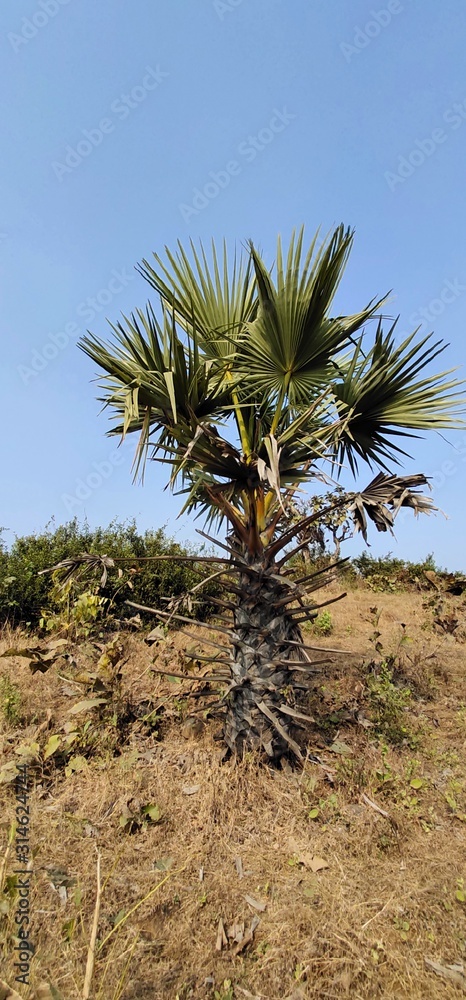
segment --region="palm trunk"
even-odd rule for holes
[[[295,585],[285,577],[279,577],[276,565],[267,565],[267,559],[263,556],[245,564],[239,571],[238,585],[232,588],[237,597],[230,640],[231,683],[224,698],[226,709],[224,736],[229,750],[242,754],[249,749],[263,749],[269,758],[278,759],[291,749],[295,756],[301,757],[297,740],[306,720],[302,709],[299,713],[299,688],[305,687],[308,668],[312,668],[304,652],[301,630],[290,610],[290,606],[297,598]],[[302,665],[299,675],[296,668]],[[316,616],[311,612],[307,612],[308,616]]]

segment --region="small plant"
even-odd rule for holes
[[[466,823],[466,813],[462,809],[462,804],[461,799],[464,795],[463,783],[455,779],[451,779],[448,783],[447,787],[444,793],[444,797],[454,817]]]
[[[225,979],[219,990],[215,990],[214,994],[215,1000],[234,1000],[234,992],[232,983],[230,979]]]
[[[401,940],[406,941],[408,940],[408,935],[410,928],[410,921],[396,916],[393,921],[396,929],[399,933]]]
[[[464,880],[462,877],[457,880],[457,887],[455,893],[455,897],[458,902],[462,904],[466,904],[466,894]]]
[[[337,794],[334,792],[325,798],[319,798],[318,802],[318,806],[314,806],[310,811],[309,818],[314,819],[320,816],[325,820],[329,821],[335,818],[339,815],[339,806]]]
[[[329,636],[333,631],[333,621],[331,613],[326,609],[319,614],[313,623],[313,629],[316,634],[323,636]]]
[[[69,580],[63,585],[59,584],[56,574],[53,574],[55,585],[52,591],[51,597],[54,603],[58,605],[60,610],[42,610],[39,625],[42,630],[49,633],[64,633],[75,639],[88,637],[103,616],[108,602],[107,598],[100,596],[89,589],[77,594],[75,581]]]
[[[412,742],[413,736],[406,722],[405,713],[411,699],[411,692],[409,688],[397,686],[393,680],[393,662],[391,657],[382,662],[368,678],[368,685],[373,721],[377,730],[385,736],[391,743],[400,744],[405,741]]]
[[[354,794],[358,794],[363,788],[367,786],[368,778],[366,773],[364,760],[358,757],[356,759],[343,756],[337,767],[338,783]]]
[[[121,829],[130,834],[136,833],[151,823],[156,824],[162,821],[162,815],[159,805],[151,803],[143,805],[136,799],[130,799],[124,807],[119,819],[119,825]]]
[[[21,719],[21,696],[19,688],[15,685],[7,675],[0,678],[0,710],[6,722],[12,726],[17,726]]]

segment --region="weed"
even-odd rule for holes
[[[408,941],[408,933],[410,929],[410,923],[408,920],[400,918],[396,916],[393,921],[396,929],[400,933],[400,938],[404,941]]]
[[[456,779],[451,779],[448,783],[447,787],[444,793],[444,797],[454,817],[466,823],[466,813],[462,809],[462,804],[460,800],[464,793],[463,783]]]
[[[324,609],[317,617],[312,624],[313,630],[317,635],[327,636],[331,634],[333,630],[333,620],[330,611]]]
[[[47,633],[64,633],[75,640],[83,638],[88,638],[94,629],[96,624],[103,616],[108,600],[89,590],[76,595],[74,582],[70,580],[65,584],[61,586],[56,582],[51,594],[52,601],[58,605],[59,611],[47,610],[42,610],[39,627]]]
[[[230,979],[225,979],[219,990],[215,990],[214,994],[215,1000],[234,1000],[234,994],[233,987],[232,983]]]
[[[372,717],[376,730],[383,735],[393,744],[407,743],[411,746],[417,741],[407,723],[405,714],[411,699],[411,692],[409,688],[397,686],[393,680],[393,658],[387,658],[368,677],[368,685]]]
[[[322,797],[318,799],[318,804],[315,804],[315,797],[312,801],[313,803],[307,814],[308,819],[314,820],[321,819],[325,824],[337,818],[340,814],[340,806],[338,800],[337,794],[334,792],[326,797]]]
[[[462,904],[466,904],[466,894],[464,882],[464,878],[459,878],[457,881],[457,887],[455,893],[455,897],[458,902]]]
[[[119,826],[126,832],[132,834],[136,833],[150,824],[156,824],[162,821],[162,815],[159,805],[151,803],[143,805],[136,799],[130,799],[124,807],[119,819]]]
[[[21,720],[21,696],[19,688],[15,685],[7,675],[0,678],[0,710],[6,722],[12,726],[17,726]]]
[[[338,783],[345,788],[351,793],[355,794],[361,791],[367,784],[367,776],[363,758],[357,758],[342,756],[337,768],[337,773]]]

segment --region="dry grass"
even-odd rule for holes
[[[102,889],[91,997],[95,1000],[231,1000],[245,997],[284,998],[445,998],[458,996],[459,987],[425,966],[426,957],[445,965],[466,960],[466,909],[455,895],[465,875],[465,818],[466,695],[464,675],[464,643],[431,627],[434,611],[420,594],[374,594],[360,589],[332,608],[333,634],[317,644],[351,650],[318,679],[311,701],[319,725],[309,735],[310,758],[302,771],[265,769],[254,758],[221,764],[221,748],[214,738],[219,726],[210,721],[198,732],[185,725],[187,688],[150,672],[153,654],[138,636],[126,636],[121,699],[159,705],[158,733],[133,718],[120,730],[103,721],[101,742],[93,746],[83,770],[67,777],[54,758],[35,768],[36,784],[31,796],[31,840],[34,850],[33,925],[31,935],[36,947],[29,990],[19,989],[24,997],[35,997],[39,983],[51,983],[65,1000],[82,998],[96,896],[96,861],[100,854]],[[59,731],[82,691],[59,676],[75,677],[97,658],[89,644],[76,653],[76,667],[63,663],[32,677],[24,659],[0,659],[0,673],[18,685],[21,699],[21,726],[1,719],[3,760],[13,760],[15,747],[36,737],[42,748],[51,734]],[[398,651],[404,660],[393,680],[412,687],[413,697],[394,719],[406,729],[392,746],[389,714],[388,732],[366,724],[377,717],[380,675],[361,666],[375,657],[372,640],[378,613],[379,658]],[[13,986],[13,899],[11,912],[1,917],[2,976]],[[3,853],[14,812],[13,786],[1,784]],[[179,635],[167,652],[161,649],[154,664],[180,669],[185,640]],[[249,943],[233,941],[236,923],[246,935],[255,916],[260,920]],[[142,807],[158,804],[160,821],[143,823]],[[227,947],[215,950],[220,919],[227,933]],[[125,811],[138,819],[131,832],[119,822]],[[447,608],[465,617],[461,599],[450,598]],[[328,865],[314,872],[316,857]],[[403,633],[414,641],[399,646]],[[15,863],[9,857],[5,870],[11,873]],[[7,635],[1,649],[12,644]]]

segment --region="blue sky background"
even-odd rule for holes
[[[106,321],[145,303],[149,289],[133,269],[137,262],[177,240],[226,238],[232,247],[252,237],[272,263],[277,232],[288,238],[293,227],[305,222],[309,237],[319,225],[325,232],[341,221],[356,227],[355,248],[337,297],[338,311],[353,312],[374,296],[394,289],[390,312],[401,315],[399,332],[409,332],[420,323],[449,342],[443,368],[463,364],[466,309],[466,213],[464,189],[466,150],[465,0],[385,0],[372,6],[369,0],[190,0],[98,0],[3,0],[0,24],[3,153],[0,166],[0,238],[3,416],[0,449],[0,519],[5,541],[77,515],[95,525],[135,516],[140,528],[166,526],[181,540],[195,537],[195,524],[187,518],[176,520],[180,500],[163,491],[165,471],[152,464],[143,487],[131,485],[132,440],[115,455],[116,440],[105,439],[106,419],[95,400],[94,365],[74,345],[87,328],[105,336]],[[436,501],[449,517],[400,522],[396,540],[372,535],[374,555],[389,551],[414,560],[433,550],[439,564],[466,570],[464,511],[466,430],[415,442],[407,470],[432,474]],[[186,212],[196,193],[233,159],[240,165],[228,185],[197,214]],[[278,110],[288,123],[269,143],[256,150],[249,141],[267,127]],[[73,154],[87,129],[95,139],[104,118],[99,144],[80,159]],[[363,547],[359,539],[346,549],[354,553]]]

